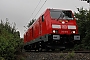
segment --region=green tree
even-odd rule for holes
[[[0,27],[0,60],[16,60],[16,56],[18,51],[22,51],[19,49],[21,47],[21,43],[22,43],[20,39],[20,33],[21,32],[17,31],[16,32],[15,25],[13,25],[13,28],[8,21],[7,19],[5,23],[1,20]]]
[[[81,50],[82,48],[86,50],[90,50],[90,10],[84,10],[83,8],[79,8],[78,11],[78,13],[75,13],[76,18],[78,18],[77,22],[78,24],[79,32],[81,36],[81,45],[77,48],[80,48],[82,46]]]
[[[34,23],[35,19],[32,19],[28,24],[27,26],[28,28]]]
[[[87,1],[87,3],[90,3],[90,0],[80,0],[83,1]]]

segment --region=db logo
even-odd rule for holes
[[[67,25],[62,25],[62,29],[67,29]]]

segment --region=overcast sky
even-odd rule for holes
[[[45,0],[41,0],[41,2],[40,3],[39,2],[40,0],[0,0],[0,21],[1,19],[5,21],[5,20],[7,17],[10,23],[15,22],[16,23],[16,27],[18,31],[19,30],[22,38],[23,37],[23,33],[24,34],[26,29],[22,26],[27,26],[27,25],[32,18],[34,18],[34,17],[43,4],[44,4]],[[48,8],[54,8],[67,9],[71,9],[73,12],[78,10],[76,9],[82,7],[84,7],[82,8],[89,9],[90,8],[89,4],[88,4],[85,2],[83,2],[79,0],[47,0],[47,1],[40,11],[35,18],[37,19],[40,15],[41,14]],[[32,13],[36,7],[37,5],[39,6],[37,8],[33,14]],[[40,4],[38,5],[38,4],[38,3]]]

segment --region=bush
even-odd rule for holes
[[[78,11],[78,13],[75,13],[76,18],[78,18],[77,22],[79,30],[79,31],[81,38],[81,44],[80,45],[76,45],[75,47],[75,51],[76,49],[79,50],[90,50],[90,25],[89,27],[90,23],[90,10],[85,10],[87,9],[80,8]]]
[[[20,39],[20,35],[19,31],[17,31],[15,30],[15,26],[14,24],[12,28],[7,20],[5,24],[1,19],[0,28],[0,60],[16,60],[17,51],[20,52],[21,52],[20,48],[22,45],[22,41]]]

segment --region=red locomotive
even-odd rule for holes
[[[47,49],[45,50],[51,49],[53,50],[59,48],[59,49],[73,47],[76,43],[80,42],[80,36],[78,32],[78,28],[75,17],[74,16],[71,10],[67,10],[55,9],[47,9],[44,14],[43,14],[32,24],[24,35],[24,42],[25,44],[24,49],[28,50],[32,50],[33,49],[41,51],[43,49]]]

